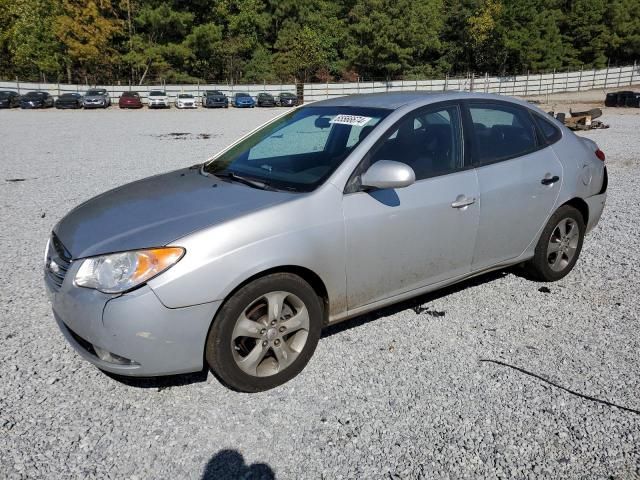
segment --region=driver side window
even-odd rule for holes
[[[460,114],[458,106],[449,106],[443,108],[418,111],[408,114],[372,153],[370,159],[370,164],[383,160],[392,160],[407,164],[414,170],[417,181],[454,172],[463,168]]]

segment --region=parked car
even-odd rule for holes
[[[149,92],[148,99],[148,108],[170,108],[170,103],[169,98],[166,91],[160,90],[153,90]]]
[[[224,108],[228,108],[229,104],[228,98],[221,92],[217,90],[210,90],[203,93],[202,104],[203,106],[209,108],[217,107]]]
[[[12,108],[20,106],[20,96],[17,92],[11,91],[0,91],[0,108]]]
[[[202,370],[204,361],[226,385],[241,391],[260,391],[280,385],[298,374],[312,356],[323,327],[487,272],[524,263],[529,274],[543,281],[558,281],[571,271],[579,257],[585,235],[598,223],[606,201],[607,180],[603,153],[592,140],[581,138],[534,106],[522,101],[492,94],[401,92],[343,97],[317,102],[273,119],[203,164],[151,177],[108,191],[78,206],[54,226],[46,251],[45,280],[53,305],[54,316],[67,341],[86,359],[106,371],[127,375],[150,376]]]
[[[118,103],[120,109],[129,109],[131,108],[138,109],[143,107],[143,104],[139,92],[127,91],[129,92],[123,92],[120,97]]]
[[[175,103],[176,107],[181,109],[188,108],[197,108],[197,103],[194,95],[187,93],[182,93],[177,96]]]
[[[274,98],[271,94],[264,92],[257,94],[257,98],[256,102],[258,107],[272,107],[276,106],[276,102]]]
[[[233,99],[232,106],[239,108],[255,108],[255,100],[247,93],[235,93]]]
[[[90,89],[85,93],[83,101],[83,105],[85,109],[92,108],[108,108],[111,104],[111,99],[109,94],[107,90],[103,88],[97,88],[95,89]]]
[[[288,107],[296,106],[298,102],[297,97],[295,94],[286,92],[281,92],[278,97],[278,105],[283,106],[290,106]]]
[[[640,92],[628,91],[619,91],[617,92],[611,92],[606,94],[605,101],[605,106],[610,107],[633,107],[637,108],[640,107]]]
[[[32,91],[22,96],[20,100],[20,108],[24,109],[41,108],[50,108],[54,106],[54,99],[48,92],[42,91]]]
[[[79,109],[83,107],[83,98],[82,94],[78,93],[66,93],[61,95],[56,99],[55,104],[56,109],[65,109],[70,108],[75,109]]]

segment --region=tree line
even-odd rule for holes
[[[270,82],[347,80],[381,78],[425,78],[469,72],[511,74],[573,68],[628,64],[640,57],[640,0],[208,0],[0,0],[0,77],[80,83],[211,82]]]

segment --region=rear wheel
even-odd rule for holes
[[[205,355],[210,368],[224,384],[238,391],[253,392],[268,390],[284,383],[296,376],[306,365],[314,352],[320,336],[322,321],[322,305],[314,290],[298,276],[285,273],[277,273],[260,278],[241,288],[222,306],[213,323],[207,339]]]
[[[535,250],[534,256],[526,265],[528,271],[535,279],[543,281],[556,281],[567,275],[573,268],[579,257],[581,250],[585,233],[585,224],[581,212],[569,205],[563,205],[550,218],[541,235]]]

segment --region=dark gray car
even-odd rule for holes
[[[109,191],[78,206],[55,225],[46,251],[45,280],[59,328],[79,354],[102,369],[120,374],[147,376],[197,371],[208,365],[225,384],[242,391],[258,391],[274,387],[296,376],[311,358],[324,326],[506,266],[524,264],[531,277],[552,282],[569,274],[578,259],[585,235],[598,223],[606,200],[607,178],[603,154],[594,142],[580,137],[532,105],[506,97],[482,94],[405,92],[396,94],[362,95],[327,100],[290,110],[228,147],[204,164],[151,177]]]

